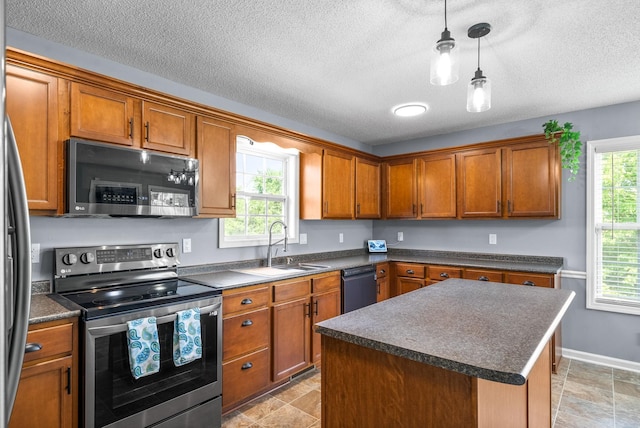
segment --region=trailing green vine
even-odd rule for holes
[[[581,136],[579,131],[573,131],[573,124],[569,122],[564,123],[562,127],[559,125],[557,120],[548,120],[543,126],[546,139],[551,143],[559,142],[560,153],[562,168],[569,170],[571,174],[567,181],[574,181],[580,168],[580,159],[583,144],[580,140]]]

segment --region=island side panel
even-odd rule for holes
[[[477,425],[476,379],[462,374],[420,363],[329,337],[322,336],[322,424],[323,428],[352,427],[362,428],[387,426],[401,427],[434,426],[445,428],[452,427],[472,427]]]
[[[478,427],[485,428],[551,428],[551,346],[548,342],[532,369],[524,385],[510,385],[481,379],[477,379],[478,409]]]

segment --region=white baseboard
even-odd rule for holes
[[[571,359],[577,360],[594,364],[601,365],[624,370],[632,371],[640,373],[640,363],[632,361],[624,360],[606,356],[595,354],[564,348],[562,350],[563,357]]]

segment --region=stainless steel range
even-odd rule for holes
[[[58,299],[70,301],[82,308],[83,318],[83,418],[85,427],[215,427],[221,425],[221,377],[222,335],[221,292],[213,288],[184,281],[177,277],[178,244],[163,244],[61,248],[55,250],[54,290]],[[159,368],[147,375],[137,378],[132,374],[132,349],[127,337],[131,325],[152,317],[157,325],[157,340],[152,348],[159,346]],[[201,344],[201,355],[180,366],[175,359],[174,331],[178,313],[198,311],[200,327],[195,342]]]

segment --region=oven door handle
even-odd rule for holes
[[[128,331],[128,327],[127,323],[122,323],[124,324],[111,325],[99,327],[91,327],[86,330],[93,336],[98,336],[100,337]],[[201,314],[217,315],[221,305],[219,302],[214,304],[200,308]],[[156,324],[159,325],[167,323],[176,320],[176,312],[171,314],[162,316],[156,318]]]

